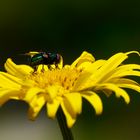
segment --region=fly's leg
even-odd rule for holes
[[[55,64],[56,69],[60,69],[58,66],[58,64]]]
[[[46,71],[45,70],[44,65],[42,65],[41,73],[42,72]]]

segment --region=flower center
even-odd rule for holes
[[[75,69],[67,68],[63,68],[61,69],[57,69],[49,70],[42,72],[37,72],[30,75],[29,79],[33,80],[35,82],[36,86],[37,86],[44,89],[48,87],[49,86],[59,86],[65,90],[69,90],[68,91],[72,90],[72,89],[81,73],[82,73],[82,70],[74,68]]]

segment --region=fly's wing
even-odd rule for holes
[[[35,55],[41,52],[31,51],[27,53],[24,54],[32,57]]]

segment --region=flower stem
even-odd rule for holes
[[[72,133],[70,129],[70,128],[67,127],[66,120],[63,112],[61,108],[59,108],[57,114],[57,118],[59,125],[59,126],[61,130],[61,132],[63,136],[63,140],[74,140]]]

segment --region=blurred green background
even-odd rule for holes
[[[140,2],[135,0],[131,1],[117,1],[105,0],[107,1],[99,0],[72,1],[42,0],[0,0],[0,60],[1,70],[4,70],[3,65],[7,57],[12,57],[16,63],[28,63],[24,55],[19,55],[32,50],[41,51],[39,50],[54,52],[58,52],[64,56],[64,63],[71,63],[85,50],[93,53],[96,59],[107,58],[116,53],[122,51],[124,52],[132,50],[136,50],[140,51]],[[131,103],[127,106],[122,99],[116,99],[114,95],[109,98],[105,97],[105,95],[100,94],[104,105],[104,110],[103,114],[99,116],[95,116],[94,110],[87,102],[83,101],[83,113],[78,118],[76,123],[72,129],[75,139],[76,140],[134,140],[140,139],[140,94],[128,90],[129,94],[131,97]],[[30,139],[39,140],[61,140],[61,134],[56,120],[49,120],[46,116],[45,107],[42,111],[35,122],[28,121],[26,113],[29,106],[23,102],[18,102],[10,101],[0,108],[0,140],[32,140]],[[127,62],[140,64],[140,58],[134,55]]]

